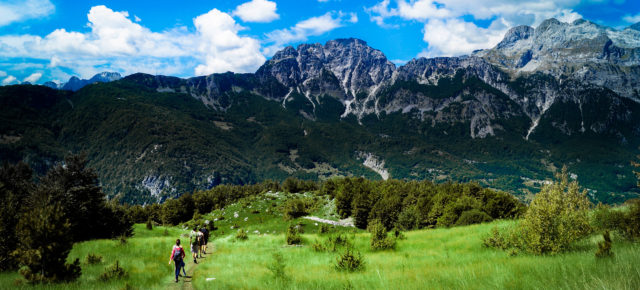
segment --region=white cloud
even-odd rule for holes
[[[267,33],[267,43],[274,43],[263,50],[266,55],[272,55],[278,50],[282,49],[284,45],[289,43],[308,40],[306,39],[311,36],[321,35],[339,27],[343,26],[345,14],[340,11],[336,17],[334,17],[334,13],[329,12],[320,16],[310,18],[299,22],[295,26],[285,29],[277,30]],[[354,20],[352,14],[346,21]],[[355,20],[357,21],[357,15]]]
[[[623,17],[623,20],[628,23],[633,24],[640,22],[640,13],[633,15],[628,14]]]
[[[201,54],[205,55],[205,64],[198,65],[195,70],[196,75],[203,75],[216,72],[237,71],[245,72],[249,71],[253,72],[257,67],[263,64],[266,59],[260,52],[260,43],[255,39],[248,37],[242,37],[237,34],[241,27],[237,25],[231,16],[216,9],[212,9],[209,13],[197,17],[194,21],[194,23],[201,37],[201,42],[197,44],[197,49]]]
[[[459,20],[454,18],[442,20],[438,19],[431,20],[426,23],[424,27],[424,40],[429,46],[428,50],[422,52],[421,56],[429,57],[442,56],[453,56],[467,54],[477,49],[482,49],[492,47],[499,43],[507,29],[507,27],[498,22],[494,23],[488,28],[481,28],[472,23]]]
[[[371,21],[382,27],[398,27],[387,24],[390,19],[414,21],[424,23],[423,38],[429,48],[421,53],[420,56],[450,56],[470,53],[474,50],[492,47],[500,41],[508,28],[519,25],[537,25],[546,19],[554,17],[563,22],[571,22],[582,17],[571,9],[581,3],[579,0],[476,0],[472,1],[464,0],[396,0],[393,6],[389,0],[383,0],[372,7],[364,9],[369,13]],[[489,27],[479,27],[471,21],[466,21],[467,17],[478,20],[492,20]]]
[[[139,22],[142,20],[136,15],[134,15],[134,18],[135,22]]]
[[[49,61],[48,68],[67,67],[86,79],[96,73],[107,70],[116,71],[126,74],[138,72],[169,74],[183,76],[198,75],[229,71],[240,72],[253,72],[266,60],[261,52],[258,40],[238,34],[243,28],[237,24],[230,15],[214,9],[193,19],[195,31],[182,27],[160,32],[154,32],[138,23],[132,22],[127,11],[117,12],[101,5],[92,7],[87,15],[89,32],[80,32],[57,29],[44,37],[32,35],[8,35],[0,36],[0,57],[11,58],[26,57]]]
[[[52,14],[55,10],[55,6],[48,0],[25,0],[23,1],[4,1],[0,2],[0,27],[13,23],[36,18],[45,17]]]
[[[271,1],[265,0],[253,0],[237,6],[233,13],[233,15],[240,17],[244,22],[259,22],[264,23],[273,21],[279,18],[279,16],[276,12],[276,3]]]
[[[6,72],[2,71],[0,71],[0,77],[4,77],[8,74]]]
[[[398,3],[397,15],[405,19],[420,20],[424,20],[434,18],[443,18],[452,16],[453,12],[446,8],[440,7],[433,1],[421,0],[410,3],[405,2],[404,0],[400,0]]]
[[[352,23],[356,23],[358,22],[358,18],[357,13],[349,13],[350,17],[348,21],[348,22]]]
[[[33,73],[24,79],[23,82],[28,82],[33,84],[37,82],[42,76],[42,73],[38,73]]]
[[[13,76],[9,75],[9,76],[5,78],[2,82],[2,85],[8,85],[13,83],[16,82],[17,79]]]

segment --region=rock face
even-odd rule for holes
[[[614,107],[623,111],[628,109],[620,97],[640,103],[640,32],[637,24],[622,30],[607,28],[585,20],[564,23],[550,18],[537,27],[519,26],[510,29],[496,47],[460,57],[416,58],[397,68],[380,51],[370,47],[364,41],[356,39],[340,39],[329,41],[325,44],[302,44],[295,48],[290,46],[278,52],[254,74],[214,74],[209,76],[186,79],[138,74],[126,77],[161,91],[188,93],[213,109],[226,111],[231,105],[234,92],[248,91],[279,102],[286,108],[297,111],[306,118],[316,120],[326,109],[327,104],[333,104],[330,110],[340,110],[336,115],[343,118],[352,115],[361,120],[370,115],[378,116],[400,112],[411,116],[434,127],[438,124],[467,124],[470,138],[481,138],[496,135],[499,131],[512,130],[526,139],[535,133],[540,123],[549,124],[563,134],[586,132],[621,134],[610,127],[616,122],[630,122],[628,116],[615,111],[599,112],[599,116],[589,116],[584,110],[603,97]],[[546,116],[554,106],[569,106],[578,116]],[[580,126],[571,128],[562,118],[582,119]],[[338,101],[341,108],[328,101],[327,97]],[[517,124],[511,128],[505,129],[504,124]],[[615,95],[603,92],[610,89]],[[595,94],[599,97],[585,97]]]
[[[362,40],[350,38],[328,41],[324,46],[320,44],[302,44],[296,49],[288,47],[278,52],[257,71],[256,75],[262,80],[272,76],[279,82],[290,89],[290,93],[286,95],[283,104],[287,102],[286,98],[290,97],[293,92],[306,96],[314,105],[320,102],[316,97],[322,95],[329,95],[339,100],[347,108],[343,115],[351,113],[361,115],[366,112],[371,112],[363,104],[374,99],[380,88],[390,80],[395,69],[395,65],[386,59],[381,51],[371,48]]]
[[[589,21],[580,19],[570,23],[564,23],[554,19],[548,19],[543,22],[535,29],[525,26],[516,27],[508,31],[503,41],[493,48],[475,53],[478,57],[482,57],[499,68],[517,76],[540,72],[551,75],[557,78],[568,78],[578,81],[606,87],[625,97],[640,101],[638,90],[640,86],[640,33],[637,29],[637,24],[623,30],[617,30],[599,25]]]
[[[118,80],[122,78],[120,74],[116,72],[103,72],[93,76],[92,78],[88,80],[84,79],[80,79],[75,76],[71,77],[67,83],[59,85],[55,88],[59,88],[63,90],[77,91],[87,85],[100,82],[109,82]]]

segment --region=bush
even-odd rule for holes
[[[629,239],[636,239],[640,238],[640,199],[633,199],[635,200],[628,201],[629,207],[628,211],[624,215],[624,219],[619,227],[624,236]]]
[[[419,226],[420,214],[419,210],[418,210],[417,206],[408,207],[401,211],[398,217],[397,225],[403,230],[411,230],[415,229]]]
[[[330,229],[330,228],[327,224],[321,223],[318,229],[318,234],[320,235],[324,234],[329,233]]]
[[[290,224],[287,229],[286,238],[286,243],[289,245],[294,245],[301,244],[302,240],[300,235],[299,232],[299,226],[291,224]]]
[[[406,237],[401,231],[398,227],[394,227],[391,232],[392,232],[393,236],[396,240],[402,240],[406,239]]]
[[[354,272],[355,271],[363,270],[365,266],[365,261],[360,252],[355,252],[348,248],[345,252],[338,256],[335,266],[337,270],[342,271]]]
[[[273,253],[273,258],[272,262],[267,265],[267,268],[271,271],[274,276],[275,279],[280,280],[288,280],[288,278],[285,271],[286,265],[284,259],[284,258],[280,252],[275,252],[277,253]]]
[[[99,276],[99,280],[104,282],[108,281],[112,279],[118,279],[125,278],[128,274],[126,270],[119,266],[119,262],[120,261],[116,260],[115,264],[111,266],[106,268],[104,272]]]
[[[599,232],[610,231],[622,230],[621,225],[625,224],[625,213],[620,210],[613,210],[609,205],[598,204],[595,209],[592,213],[591,218],[591,225],[594,230]]]
[[[146,226],[146,227],[148,230],[152,230],[153,228],[153,223],[150,217],[147,221]]]
[[[535,254],[559,253],[567,249],[571,243],[588,235],[591,231],[588,214],[591,204],[586,195],[586,191],[581,191],[577,182],[568,182],[568,174],[565,166],[560,174],[556,174],[556,181],[543,187],[540,193],[535,196],[524,217],[520,224],[520,230],[524,249]]]
[[[371,250],[379,250],[394,249],[395,247],[396,241],[393,237],[388,237],[387,232],[384,226],[379,220],[374,220],[369,223],[369,231],[371,234]]]
[[[492,218],[486,213],[477,209],[474,209],[463,212],[458,219],[455,225],[457,226],[461,226],[481,223],[488,222],[492,220]]]
[[[248,239],[248,236],[247,231],[246,231],[242,229],[238,229],[237,233],[235,237],[236,240],[240,240],[243,241]]]
[[[603,234],[603,241],[598,243],[598,249],[595,255],[596,258],[600,258],[609,257],[613,256],[613,255],[612,251],[611,253],[612,243],[609,231],[605,231]]]
[[[500,232],[497,227],[493,227],[489,236],[484,239],[483,240],[483,246],[492,248],[503,249],[503,250],[508,248],[509,244],[503,233]]]
[[[283,205],[282,210],[283,216],[285,220],[290,220],[307,215],[308,215],[310,207],[312,206],[310,200],[305,199],[301,198],[295,198],[286,201]]]
[[[102,256],[96,254],[90,253],[89,253],[86,258],[87,264],[94,265],[92,264],[97,264],[102,262]]]
[[[312,249],[316,252],[322,252],[326,251],[326,248],[324,244],[320,241],[316,239],[314,243],[312,245]]]

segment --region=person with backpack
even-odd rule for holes
[[[197,260],[196,259],[198,256],[198,252],[199,246],[198,242],[197,225],[190,233],[189,235],[190,239],[190,248],[194,262],[195,263],[197,264]]]
[[[198,252],[201,259],[204,254],[203,250],[204,244],[204,233],[201,231],[203,230],[198,230],[197,234],[198,240]]]
[[[170,258],[169,265],[173,261],[175,264],[175,281],[177,284],[180,271],[181,268],[186,278],[186,271],[184,267],[185,265],[184,261],[185,253],[183,248],[180,244],[180,239],[176,239],[176,243],[173,247],[172,252]]]
[[[206,252],[209,236],[209,232],[207,228],[203,226],[200,231],[203,233],[203,241],[202,250],[203,254],[206,254]]]

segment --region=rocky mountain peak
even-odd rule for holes
[[[525,40],[532,36],[535,30],[534,28],[526,25],[521,25],[508,30],[503,39],[497,46],[498,50],[512,45],[521,40]]]
[[[640,22],[636,23],[628,27],[628,29],[637,30],[635,31],[640,31]]]
[[[600,25],[584,19],[580,19],[570,23],[561,22],[556,19],[552,18],[544,21],[533,30],[522,26],[513,28],[506,33],[504,39],[494,48],[474,53],[489,62],[514,76],[539,72],[551,75],[558,78],[562,76],[579,81],[607,87],[622,95],[633,99],[637,98],[635,92],[640,85],[640,75],[628,72],[639,70],[640,60],[640,31],[633,29],[618,30]]]
[[[301,44],[297,48],[287,47],[277,53],[258,70],[256,74],[260,77],[273,76],[282,84],[301,93],[305,93],[311,90],[311,84],[317,84],[317,80],[322,76],[323,72],[328,72],[334,76],[344,94],[340,97],[343,101],[354,97],[360,93],[370,95],[374,93],[380,84],[391,78],[396,66],[389,61],[382,52],[368,46],[365,41],[353,38],[348,39],[338,39],[329,41],[323,45],[318,43],[312,44]],[[327,81],[335,78],[322,78]]]
[[[77,91],[87,85],[99,82],[109,82],[118,80],[122,78],[120,74],[116,72],[102,72],[95,75],[91,78],[87,80],[88,79],[81,79],[73,75],[66,84],[60,85],[61,89],[66,90]]]

